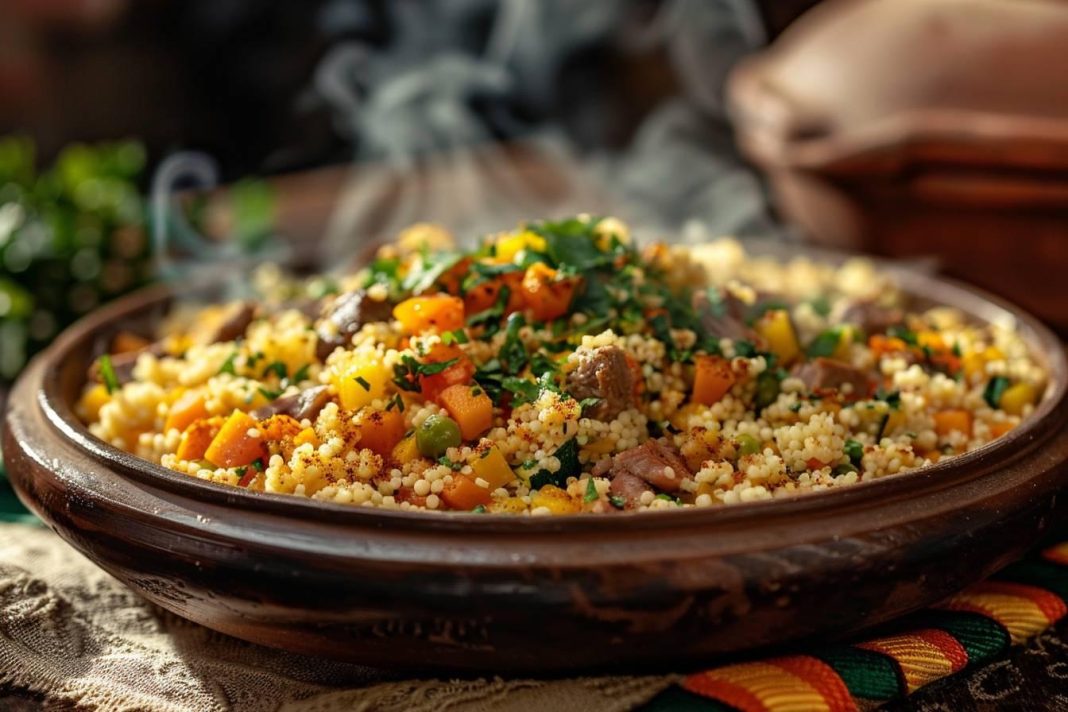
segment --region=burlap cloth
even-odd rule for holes
[[[587,712],[633,709],[673,682],[671,677],[610,677],[566,679],[553,681],[484,679],[467,680],[405,679],[400,675],[322,659],[294,655],[246,643],[185,621],[146,601],[88,561],[44,527],[0,523],[0,687],[27,691],[47,708],[92,708],[104,710],[196,711],[273,709],[324,712],[335,710],[453,710],[457,711],[552,710]],[[0,710],[8,708],[0,698]]]

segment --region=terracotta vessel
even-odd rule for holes
[[[1004,2],[1000,0],[861,0],[822,3],[801,18],[767,49],[736,67],[726,89],[741,148],[769,177],[782,215],[818,243],[895,256],[935,255],[946,272],[1002,294],[1068,333],[1068,295],[1063,276],[1068,270],[1068,50],[1068,4],[1055,0]]]
[[[120,327],[157,318],[172,296],[157,288],[102,309],[66,332],[27,369],[12,393],[4,422],[3,449],[12,480],[22,500],[63,538],[105,569],[162,607],[219,631],[270,646],[382,666],[476,670],[484,672],[568,672],[597,669],[650,671],[704,664],[718,655],[816,635],[831,639],[924,606],[993,572],[1031,546],[1055,518],[1058,492],[1068,478],[1068,365],[1059,342],[1033,318],[966,288],[909,272],[899,272],[901,283],[920,302],[955,304],[977,319],[1014,322],[1051,372],[1051,384],[1033,417],[1003,438],[972,453],[919,471],[825,493],[711,510],[544,518],[388,512],[251,492],[200,481],[140,460],[93,438],[70,411],[96,344]]]

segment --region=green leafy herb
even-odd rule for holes
[[[988,382],[983,393],[983,398],[990,407],[995,409],[999,408],[1000,401],[1006,389],[1010,386],[1011,382],[1008,378],[1001,376],[994,376]]]
[[[655,496],[655,499],[665,500],[671,502],[678,504],[679,500],[676,498],[664,493],[660,493]]]
[[[525,347],[519,335],[519,331],[525,324],[525,320],[521,314],[517,312],[508,316],[505,340],[498,353],[498,359],[504,371],[511,374],[517,374],[527,365],[529,358]]]
[[[278,379],[285,379],[288,374],[287,366],[282,361],[274,361],[265,367],[262,374],[265,377],[271,373],[274,373]]]
[[[609,501],[611,505],[618,509],[623,509],[626,504],[626,499],[621,496],[616,496],[614,495],[609,497]]]
[[[875,394],[875,400],[885,401],[889,405],[891,409],[896,410],[900,408],[900,391],[896,390],[887,392],[880,387]]]
[[[371,385],[366,379],[361,376],[356,376],[353,380],[359,385],[366,391],[369,392],[371,389]]]
[[[264,466],[261,460],[257,459],[258,460],[253,461],[252,465],[257,472],[261,472],[264,470]]]
[[[581,413],[585,415],[589,409],[593,408],[599,404],[603,399],[596,397],[588,397],[579,401],[581,409]]]
[[[219,369],[218,374],[228,374],[236,376],[236,367],[235,362],[239,352],[235,351],[231,353]]]
[[[461,328],[443,333],[441,339],[442,343],[446,345],[459,344],[466,344],[469,342],[469,338],[464,330]]]
[[[114,369],[110,356],[106,354],[100,356],[98,361],[100,374],[104,385],[108,393],[111,394],[121,389],[121,385]]]
[[[270,389],[263,387],[257,389],[260,394],[264,396],[267,400],[273,401],[280,397],[283,392],[282,390],[276,390]]]
[[[451,269],[460,261],[461,257],[460,253],[451,253],[443,252],[432,255],[423,255],[420,259],[418,266],[413,267],[401,283],[402,289],[417,294],[427,291],[447,272]]]
[[[451,469],[455,471],[461,470],[464,466],[462,462],[454,462],[447,456],[444,455],[438,458],[438,463]]]
[[[310,364],[304,364],[289,380],[290,382],[296,384],[307,380],[310,368]]]
[[[855,473],[859,471],[854,465],[846,463],[836,465],[832,470],[832,475],[838,476],[850,473]]]
[[[614,258],[612,254],[601,251],[595,243],[595,229],[598,221],[594,219],[587,221],[572,218],[567,220],[552,222],[547,221],[533,224],[529,226],[531,230],[545,239],[547,254],[557,267],[569,267],[580,273],[596,269],[611,264]]]
[[[859,467],[861,463],[863,455],[863,445],[859,442],[849,438],[845,443],[843,449],[850,461],[854,466]]]
[[[809,303],[815,313],[822,317],[827,317],[831,311],[831,306],[830,302],[826,296],[821,295],[809,301]]]
[[[918,343],[917,335],[912,331],[904,327],[895,325],[888,328],[887,331],[887,335],[891,337],[900,339],[908,345],[917,347]]]
[[[599,496],[593,476],[587,479],[586,491],[584,497],[584,501],[588,503],[595,501],[599,498]]]
[[[806,354],[809,358],[828,357],[834,353],[840,343],[841,337],[841,332],[839,328],[833,328],[825,331],[820,334],[810,343],[806,349]]]
[[[572,438],[559,447],[553,454],[560,461],[561,466],[554,474],[545,469],[540,470],[530,478],[530,490],[536,490],[548,484],[553,484],[559,487],[565,487],[568,477],[576,476],[582,472],[578,457],[579,448],[576,439]]]
[[[538,383],[522,378],[509,376],[503,378],[500,382],[502,388],[513,394],[513,405],[517,405],[528,402],[534,402],[539,396],[541,391],[541,387]]]
[[[481,514],[485,513],[487,511],[485,505],[479,504],[474,507],[471,511],[472,513]]]
[[[387,412],[395,408],[400,412],[403,413],[405,409],[405,405],[403,399],[399,393],[396,393],[389,401],[386,407]]]
[[[746,340],[736,340],[734,343],[735,352],[739,356],[747,358],[753,358],[759,353],[754,344]]]

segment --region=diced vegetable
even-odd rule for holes
[[[528,267],[523,277],[521,287],[524,300],[536,321],[550,321],[567,313],[575,293],[578,281],[573,278],[560,279],[557,271],[541,262],[537,262]]]
[[[392,459],[399,465],[404,465],[420,457],[420,453],[415,435],[413,434],[402,439],[392,450]]]
[[[933,415],[936,432],[940,435],[944,436],[954,431],[960,432],[970,436],[972,429],[972,416],[971,412],[963,409],[948,409],[937,412]]]
[[[237,467],[250,464],[266,455],[266,450],[263,438],[259,433],[257,421],[246,413],[236,410],[227,419],[204,453],[204,458],[218,467]]]
[[[301,430],[294,439],[294,445],[299,446],[308,443],[312,444],[314,448],[319,446],[319,438],[312,427]]]
[[[279,441],[285,439],[294,440],[302,431],[300,423],[294,418],[286,414],[275,414],[261,421],[257,427],[260,432],[262,439],[268,441]]]
[[[755,323],[754,328],[767,342],[770,351],[776,355],[779,364],[787,365],[795,360],[800,354],[800,346],[788,312],[784,309],[773,309],[764,313]]]
[[[998,438],[1010,431],[1015,426],[1009,422],[996,422],[989,425],[991,436],[993,438]]]
[[[390,455],[403,438],[405,430],[404,416],[396,410],[388,410],[376,411],[370,408],[364,408],[360,413],[356,423],[361,435],[359,446],[363,448],[367,448],[382,456]]]
[[[492,426],[493,420],[493,405],[491,399],[480,386],[457,384],[447,388],[440,393],[438,400],[458,424],[464,440],[471,440],[478,437]]]
[[[410,298],[397,305],[394,309],[394,316],[409,333],[417,334],[429,331],[443,332],[461,328],[464,324],[464,302],[460,298],[445,294],[437,294],[428,296]]]
[[[573,498],[563,489],[555,485],[548,484],[541,487],[538,491],[531,494],[531,508],[545,507],[550,510],[552,514],[567,514],[580,512],[582,508],[581,502]]]
[[[726,359],[718,356],[698,355],[695,359],[695,378],[691,401],[703,405],[712,405],[721,400],[734,384],[735,378]]]
[[[781,379],[776,371],[766,371],[761,372],[757,377],[756,382],[756,388],[754,398],[754,405],[758,410],[762,410],[776,401],[781,391]]]
[[[380,361],[374,360],[362,364],[342,374],[335,379],[335,383],[342,408],[349,410],[357,410],[370,404],[376,399],[384,399],[387,394],[387,387],[391,378],[391,373]]]
[[[102,384],[95,384],[85,392],[80,401],[80,407],[86,419],[93,421],[98,420],[100,410],[103,406],[110,401],[110,395],[106,387]]]
[[[179,398],[170,408],[164,427],[164,433],[174,428],[183,432],[193,421],[209,416],[205,404],[206,400],[203,394],[195,391],[188,391]]]
[[[1038,394],[1036,388],[1032,384],[1025,382],[1020,382],[1006,389],[1003,393],[1000,400],[1000,407],[1006,412],[1012,415],[1022,415],[1026,406],[1034,403],[1037,399]]]
[[[896,337],[892,337],[880,334],[874,334],[869,339],[868,345],[872,351],[875,358],[878,359],[887,354],[904,352],[908,350],[908,346],[904,340]]]
[[[544,238],[529,230],[525,230],[516,234],[507,234],[496,242],[496,257],[503,262],[512,262],[520,251],[525,250],[544,253],[546,249],[546,242]]]
[[[471,463],[472,470],[475,476],[488,482],[490,491],[512,482],[517,477],[506,461],[503,455],[496,446],[490,446],[483,455]]]
[[[220,416],[203,419],[194,422],[187,427],[183,433],[176,452],[176,456],[179,460],[194,461],[203,459],[206,451],[222,426],[224,419]]]
[[[983,397],[987,404],[992,408],[999,408],[1002,397],[1005,392],[1009,387],[1011,383],[1008,379],[1002,376],[995,376],[989,380],[984,390]]]
[[[743,433],[736,438],[737,446],[737,451],[739,456],[743,456],[755,454],[761,452],[761,443],[759,439],[747,433]]]
[[[114,354],[128,353],[138,351],[148,347],[152,342],[138,335],[128,331],[120,331],[115,335],[111,345],[111,352]]]
[[[488,489],[479,486],[468,476],[457,473],[452,475],[452,480],[441,490],[441,498],[450,509],[469,511],[480,505],[485,506],[491,502],[492,498]]]
[[[458,447],[462,441],[460,427],[454,420],[446,416],[435,414],[428,417],[416,431],[416,440],[419,452],[424,456],[435,459],[445,454],[449,447]]]
[[[451,361],[455,362],[442,370],[431,374],[418,376],[419,385],[422,396],[428,401],[438,401],[441,393],[452,385],[471,383],[476,369],[473,363],[458,346],[452,345],[436,344],[423,361],[427,364],[441,364]]]

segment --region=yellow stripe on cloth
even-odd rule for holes
[[[855,646],[887,655],[897,662],[903,674],[909,694],[924,685],[946,676],[959,669],[941,648],[922,638],[911,634],[905,634],[866,641]]]
[[[832,712],[830,705],[815,687],[800,677],[791,673],[776,665],[763,662],[750,662],[721,667],[691,676],[684,683],[685,687],[723,701],[747,712]],[[744,697],[737,694],[738,700],[727,699],[730,695],[722,695],[729,690],[745,691]],[[761,706],[757,707],[751,703],[739,705],[743,698],[752,701],[758,701]]]
[[[953,610],[971,610],[986,614],[1005,627],[1015,645],[1042,631],[1065,614],[1065,603],[1053,594],[1037,587],[998,581],[987,581],[975,585],[952,597],[938,607]]]

